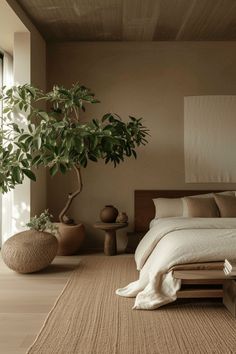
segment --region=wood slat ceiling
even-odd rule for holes
[[[215,41],[220,40],[236,40],[236,0],[17,0],[46,39],[54,41],[127,41],[131,40],[136,41],[186,41],[211,40]]]

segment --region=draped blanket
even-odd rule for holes
[[[164,218],[156,221],[153,226],[144,237],[141,241],[135,253],[135,259],[137,268],[140,272],[139,279],[120,289],[116,289],[116,294],[126,297],[136,297],[133,309],[142,309],[151,310],[176,300],[176,294],[181,285],[181,280],[173,278],[173,272],[171,268],[176,265],[191,263],[222,261],[226,258],[236,260],[236,218]]]

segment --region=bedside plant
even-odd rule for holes
[[[30,223],[29,221],[26,225],[27,226],[31,229],[36,230],[42,232],[48,232],[56,236],[58,228],[55,224],[51,222],[51,218],[54,217],[49,213],[48,209],[47,209],[38,216],[40,217],[35,216],[30,219]]]
[[[109,113],[105,114],[101,120],[93,119],[88,122],[80,122],[80,112],[85,110],[85,104],[95,104],[99,102],[89,89],[77,83],[69,89],[55,85],[51,91],[46,93],[30,85],[14,86],[9,89],[4,88],[0,94],[0,100],[3,104],[2,128],[0,132],[0,190],[5,193],[12,189],[18,184],[22,183],[25,176],[35,181],[36,177],[31,168],[43,166],[49,168],[49,173],[53,176],[60,172],[64,174],[73,169],[77,178],[78,188],[73,192],[69,194],[65,205],[59,215],[59,220],[65,232],[65,225],[74,225],[73,221],[67,214],[73,200],[82,190],[83,186],[81,172],[81,168],[86,168],[88,161],[96,162],[101,158],[107,163],[112,163],[115,167],[127,157],[136,157],[136,148],[147,143],[148,130],[142,123],[142,118],[129,117],[128,122],[123,122],[117,114]],[[47,104],[48,111],[37,108],[38,102]],[[26,122],[22,125],[20,111],[26,118]],[[14,119],[14,112],[18,113],[18,118]]]

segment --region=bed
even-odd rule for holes
[[[136,250],[135,257],[137,268],[140,272],[140,278],[125,287],[117,290],[117,295],[129,297],[136,297],[134,309],[154,309],[180,298],[211,297],[222,297],[223,293],[222,287],[227,276],[223,273],[223,261],[225,257],[232,259],[236,253],[236,218],[228,218],[168,218],[158,221],[150,231],[149,226],[155,215],[154,198],[177,198],[212,193],[213,191],[177,190],[136,190],[135,195],[135,232],[139,235],[145,235]],[[178,258],[175,265],[175,260],[170,252]],[[214,191],[214,193],[219,193],[223,191]],[[167,255],[164,254],[167,249]]]

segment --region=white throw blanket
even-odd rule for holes
[[[148,232],[141,241],[135,253],[135,260],[137,265],[137,269],[140,270],[140,276],[138,280],[131,283],[127,286],[116,291],[116,294],[126,297],[136,297],[134,309],[144,309],[148,310],[155,309],[163,305],[176,300],[176,294],[181,285],[181,281],[174,278],[172,272],[168,270],[175,265],[190,263],[222,261],[226,258],[231,259],[236,259],[236,218],[166,218],[164,219],[159,219],[155,224]]]

